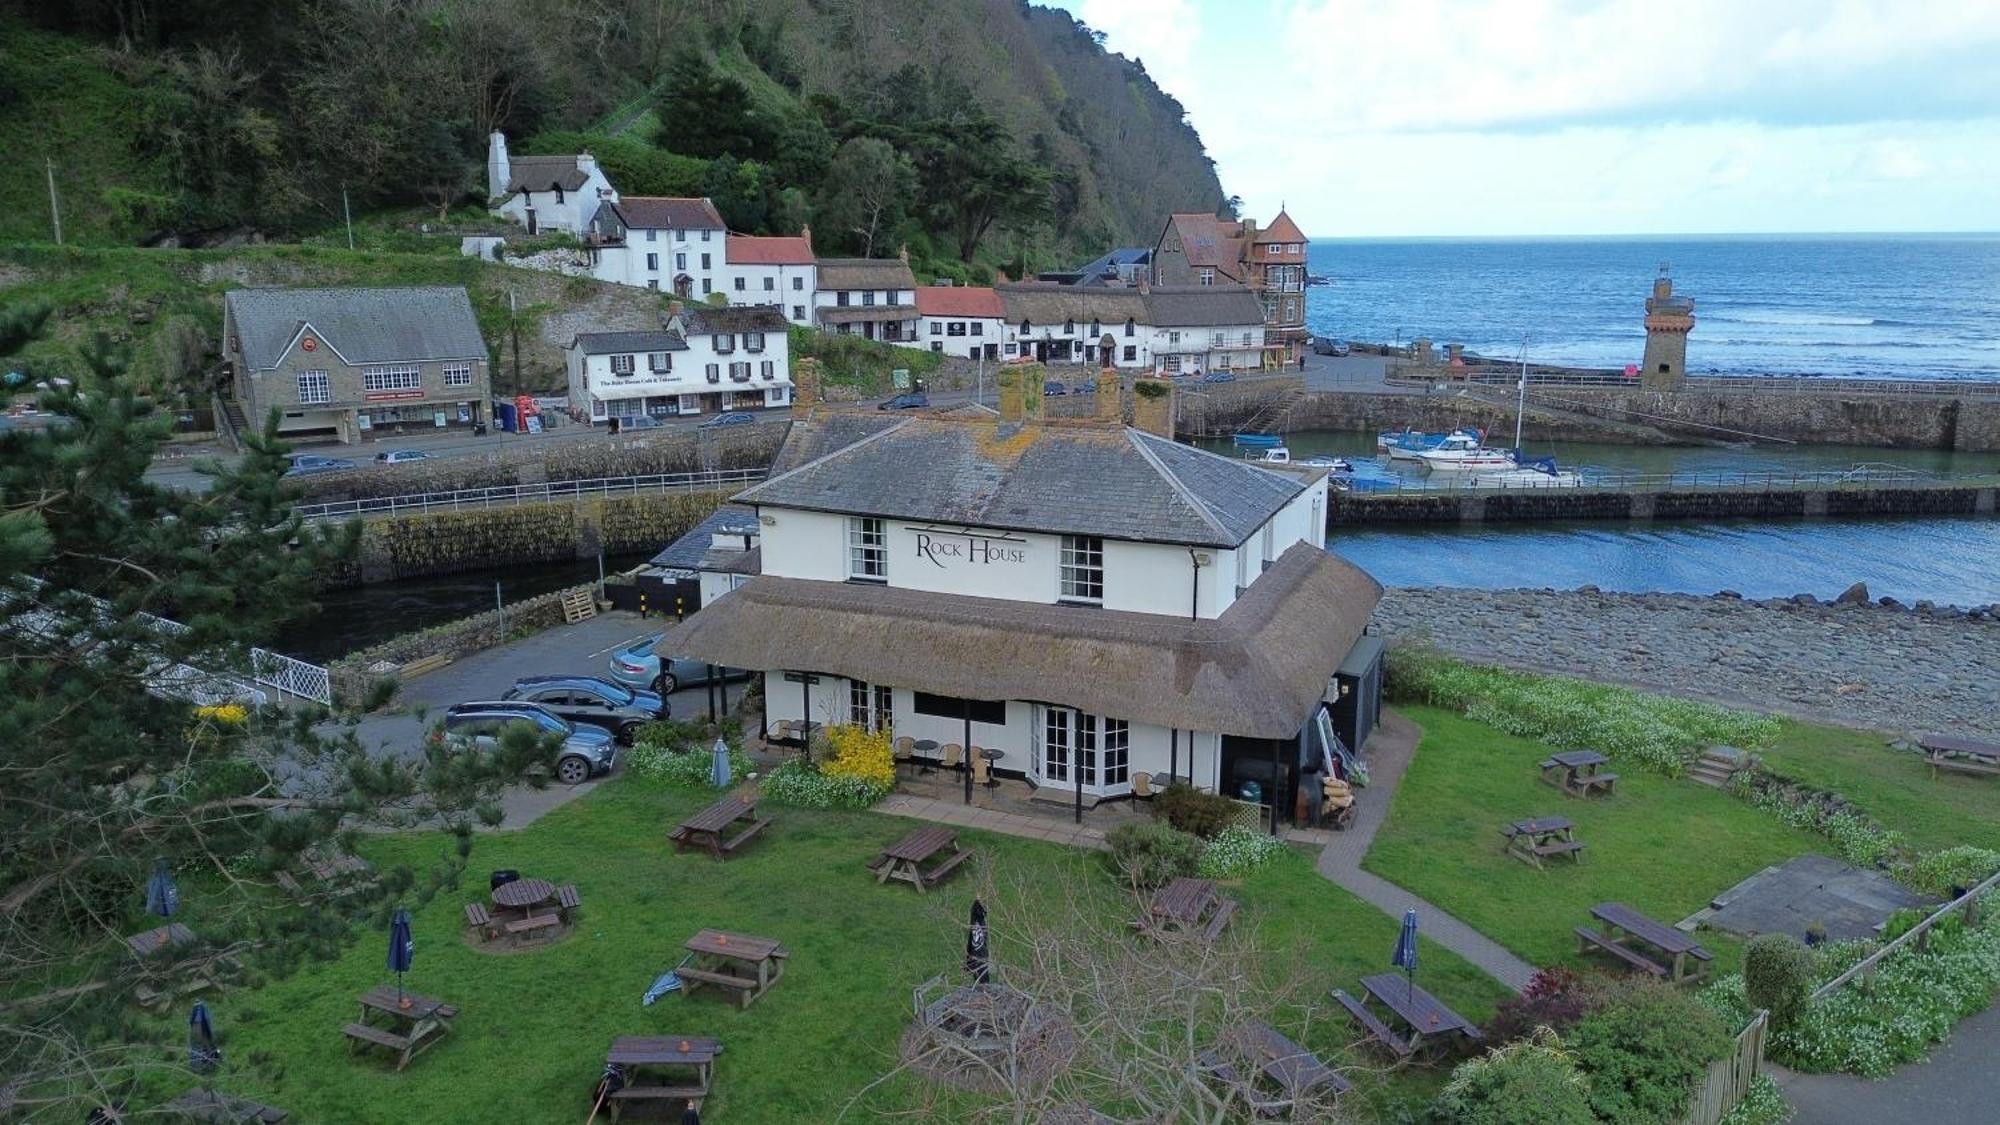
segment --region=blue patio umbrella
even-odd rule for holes
[[[1418,919],[1414,908],[1408,908],[1403,919],[1391,964],[1404,970],[1410,993],[1413,997],[1413,979],[1418,960]]]
[[[210,1017],[204,1002],[198,1001],[193,1006],[189,1019],[189,1067],[195,1074],[204,1075],[212,1073],[219,1063],[220,1052],[216,1045]]]
[[[163,918],[171,918],[178,908],[178,893],[166,859],[162,857],[157,859],[146,888],[146,908],[148,912]]]
[[[718,789],[727,788],[731,783],[732,776],[729,755],[729,748],[724,739],[718,737],[712,748],[713,755],[711,781],[714,787]]]
[[[397,974],[398,996],[399,1007],[408,1004],[403,994],[403,974],[410,969],[414,946],[410,920],[406,910],[399,908],[392,917],[386,967]]]

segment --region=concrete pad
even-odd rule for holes
[[[1899,885],[1882,873],[1858,868],[1826,855],[1807,855],[1759,872],[1719,895],[1705,913],[1704,924],[1736,934],[1787,933],[1803,939],[1808,927],[1816,923],[1835,941],[1874,938],[1890,915],[1901,909],[1927,907],[1931,901]]]

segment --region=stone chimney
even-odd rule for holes
[[[1150,272],[1138,275],[1137,280],[1137,289],[1141,295],[1146,295],[1150,294],[1152,286]]]
[[[598,170],[598,164],[593,154],[587,151],[577,154],[576,161],[577,168],[587,174],[593,173]]]
[[[903,244],[899,250],[898,259],[907,265],[909,261],[909,253],[907,244]]]
[[[802,224],[801,228],[800,237],[806,241],[810,253],[812,240],[812,232],[809,224]]]
[[[1258,231],[1258,224],[1254,219],[1241,219],[1241,236],[1244,241],[1246,249],[1253,244]]]
[[[1022,420],[1023,410],[1021,390],[1024,365],[1015,365],[1002,368],[998,376],[998,403],[1001,420],[1005,422],[1018,422]]]
[[[1011,281],[1006,270],[995,268],[995,285],[1007,284]]]
[[[798,418],[817,405],[820,397],[820,376],[819,361],[812,357],[802,357],[793,362],[794,389],[793,394],[793,418]]]
[[[1115,366],[1107,365],[1097,373],[1095,385],[1095,416],[1098,421],[1122,425],[1124,411],[1122,395],[1122,378]]]
[[[1447,363],[1455,366],[1462,365],[1464,346],[1459,343],[1448,343],[1446,347]]]
[[[1176,417],[1176,391],[1170,379],[1144,377],[1133,380],[1133,427],[1172,440],[1174,436]]]
[[[1037,362],[1004,366],[999,375],[999,406],[1002,422],[1031,423],[1042,421],[1043,401],[1042,390],[1045,368]]]
[[[489,181],[489,200],[497,200],[504,196],[511,177],[511,165],[504,134],[496,130],[489,135],[488,177]]]

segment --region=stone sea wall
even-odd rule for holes
[[[1554,489],[1387,493],[1335,492],[1329,496],[1328,519],[1330,525],[1471,523],[1561,519],[1781,519],[1894,515],[1951,516],[1994,515],[2000,500],[2000,487],[1921,486],[1812,489],[1731,489],[1651,491],[1598,491],[1587,489]]]
[[[1905,734],[1948,729],[1974,736],[2000,737],[2000,605],[1964,609],[1870,601],[1858,586],[1831,604],[1808,596],[1750,602],[1735,595],[1614,594],[1586,587],[1579,591],[1400,588],[1387,590],[1374,621],[1391,642],[1423,640],[1472,661],[1611,682],[1758,710],[1776,710],[1816,721]]]

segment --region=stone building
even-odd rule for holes
[[[234,396],[250,426],[259,428],[270,410],[280,413],[279,431],[290,438],[321,437],[352,443],[379,429],[465,429],[485,422],[491,393],[488,350],[464,287],[240,289],[225,294],[222,349]]]
[[[1178,213],[1170,216],[1151,252],[1152,283],[1171,286],[1237,284],[1255,294],[1263,310],[1267,341],[1277,362],[1296,362],[1310,341],[1305,326],[1305,284],[1308,240],[1283,209],[1267,228],[1260,229],[1254,220],[1228,220],[1204,213]]]
[[[1647,337],[1640,374],[1642,387],[1652,390],[1679,390],[1684,388],[1686,377],[1686,354],[1688,335],[1694,325],[1694,301],[1690,297],[1673,295],[1671,279],[1663,267],[1661,275],[1654,282],[1652,294],[1646,302],[1645,326]]]

